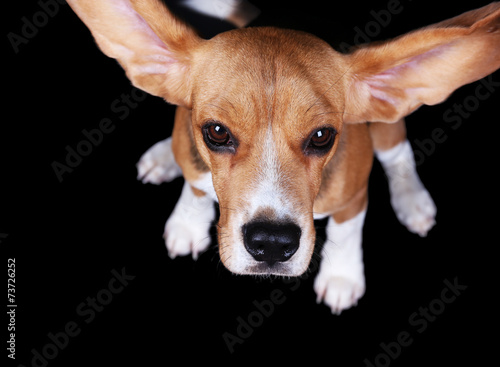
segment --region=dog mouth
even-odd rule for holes
[[[236,262],[224,263],[227,269],[236,274],[243,275],[270,276],[272,275],[277,276],[286,276],[290,277],[301,276],[307,269],[311,258],[303,259],[299,259],[297,256],[296,261],[283,262],[279,261],[271,262],[257,261],[248,259],[243,262]],[[239,266],[238,263],[243,263],[243,266]]]
[[[302,275],[296,273],[288,263],[278,262],[271,263],[267,263],[263,262],[248,266],[246,270],[246,274],[251,275],[258,275],[265,276],[270,275],[285,276],[289,276]]]

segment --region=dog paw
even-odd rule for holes
[[[209,225],[200,225],[194,226],[190,223],[180,222],[174,218],[168,221],[165,227],[164,237],[169,257],[173,259],[178,256],[183,256],[191,254],[193,259],[197,260],[198,256],[208,248],[211,242],[211,238],[209,234]]]
[[[414,190],[393,190],[391,197],[391,203],[398,219],[410,232],[415,233],[423,237],[425,237],[430,229],[435,225],[436,207],[430,195],[424,187]]]
[[[138,175],[137,179],[145,183],[159,184],[163,182],[169,182],[182,175],[182,171],[176,162],[171,148],[172,140],[170,137],[155,144],[144,153],[137,164]]]
[[[365,291],[365,284],[364,277],[355,280],[340,276],[333,276],[327,277],[320,274],[315,278],[314,289],[317,295],[317,303],[323,302],[330,308],[332,313],[338,315],[344,310],[357,305],[358,300],[362,297]]]
[[[211,242],[211,238],[209,232],[216,214],[213,202],[208,195],[200,196],[195,196],[189,183],[185,182],[181,195],[174,209],[165,226],[164,237],[169,256],[173,259],[177,256],[182,256],[192,254],[193,259],[197,259],[199,254],[207,249]]]

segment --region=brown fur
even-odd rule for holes
[[[174,123],[174,128],[172,132],[172,148],[175,153],[176,160],[181,167],[185,178],[188,181],[195,181],[199,179],[201,174],[207,172],[209,169],[199,154],[194,141],[191,123],[191,111],[182,107],[177,107]]]
[[[399,121],[393,124],[379,123],[370,123],[369,126],[370,134],[372,138],[373,142],[373,147],[375,151],[384,151],[389,149],[395,146],[406,139],[406,128],[404,119],[400,119]]]

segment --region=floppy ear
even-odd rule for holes
[[[387,42],[372,44],[359,48],[346,56],[349,67],[349,85],[347,89],[344,122],[361,122],[370,121],[395,122],[412,112],[422,105],[433,105],[444,101],[455,89],[484,77],[498,69],[500,65],[500,3],[496,2],[482,8],[468,12],[448,20],[410,33]]]
[[[165,98],[170,103],[189,107],[191,103],[191,81],[190,75],[192,52],[203,42],[193,30],[174,17],[160,0],[67,0],[71,7],[91,31],[100,49],[108,56],[117,60],[125,70],[133,85],[151,94]]]

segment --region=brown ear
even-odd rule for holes
[[[126,72],[133,85],[151,94],[165,98],[170,103],[189,107],[191,103],[191,84],[190,80],[191,58],[192,53],[202,41],[193,30],[174,17],[164,5],[161,0],[68,0],[69,4],[90,30],[100,48],[107,56],[117,59]]]
[[[361,122],[370,121],[395,122],[414,111],[423,104],[432,105],[442,102],[456,89],[486,76],[500,67],[500,3],[496,2],[482,8],[468,12],[448,20],[410,33],[387,42],[364,46],[346,56],[349,67],[350,84],[347,89],[344,122]]]

